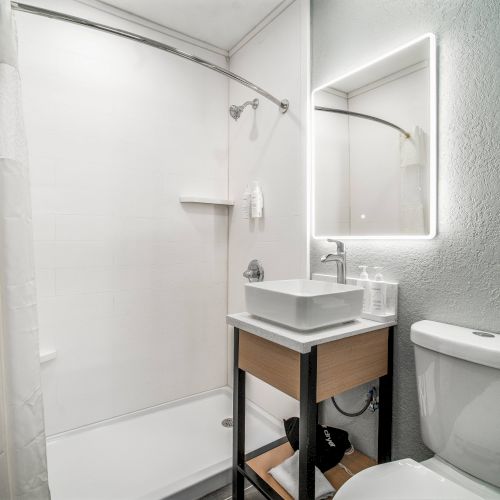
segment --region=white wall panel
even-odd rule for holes
[[[224,385],[227,379],[226,294],[227,260],[227,208],[180,206],[177,196],[185,194],[227,198],[227,130],[228,82],[223,76],[150,47],[85,28],[17,12],[25,115],[30,153],[42,348],[58,350],[56,359],[42,366],[47,430],[51,434]],[[77,3],[65,1],[44,4],[157,38],[226,66],[222,56],[148,30]]]
[[[231,70],[254,81],[279,98],[287,98],[290,102],[290,110],[282,116],[275,105],[262,98],[256,111],[248,107],[237,122],[230,120],[229,189],[231,199],[236,201],[231,214],[229,232],[229,312],[245,311],[243,272],[251,259],[258,258],[265,267],[265,280],[305,277],[307,273],[307,235],[306,109],[308,82],[308,2],[297,0],[231,57]],[[296,412],[296,405],[291,399],[254,378],[249,376],[248,394],[251,399],[277,416],[284,417]],[[262,187],[264,198],[264,217],[260,220],[244,219],[241,212],[243,194],[247,184],[257,180]],[[256,97],[255,93],[236,84],[230,83],[230,104],[238,104]]]

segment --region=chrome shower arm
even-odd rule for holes
[[[240,106],[236,105],[231,105],[229,109],[230,115],[235,121],[238,120],[244,110],[246,106],[251,105],[254,110],[258,108],[259,102],[259,100],[255,98],[251,101],[247,101],[245,102],[241,105]]]
[[[257,108],[259,104],[259,100],[257,99],[253,99],[252,101],[247,101],[242,104],[243,105],[238,106],[243,110],[246,106],[251,105],[253,109],[257,109]]]

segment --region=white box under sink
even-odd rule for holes
[[[301,279],[292,279],[251,283],[245,284],[245,295],[248,312],[256,316],[285,325],[294,329],[306,331],[350,321],[360,317],[362,311],[363,297],[363,289],[360,287],[321,281]]]

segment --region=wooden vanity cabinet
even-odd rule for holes
[[[294,398],[300,402],[300,413],[299,500],[314,500],[314,470],[316,447],[316,428],[319,402],[365,383],[379,379],[379,399],[378,452],[377,461],[357,451],[344,457],[343,463],[353,474],[376,464],[391,460],[392,402],[392,356],[393,326],[389,326],[311,346],[306,352],[300,352],[242,329],[234,327],[233,470],[233,499],[243,499],[244,479],[246,478],[259,489],[266,498],[290,500],[290,495],[266,472],[293,454],[293,450],[284,437],[251,453],[245,453],[245,375],[249,373]],[[351,476],[342,468],[337,466],[324,474],[336,490]]]

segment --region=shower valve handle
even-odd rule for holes
[[[243,272],[243,276],[248,279],[249,282],[260,282],[264,280],[264,270],[262,266],[258,260],[254,258],[248,265],[247,269]]]

